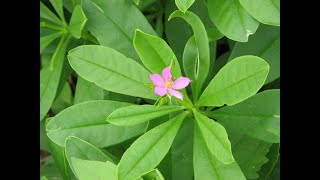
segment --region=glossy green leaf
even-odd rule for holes
[[[79,39],[81,37],[81,33],[87,21],[87,18],[83,11],[81,7],[81,5],[76,5],[74,9],[72,14],[68,28],[70,33],[76,38]]]
[[[58,38],[62,36],[63,32],[56,32],[54,33],[53,33],[49,35],[40,37],[40,54],[42,54],[44,49],[51,43]]]
[[[60,78],[62,71],[64,62],[66,49],[69,41],[70,39],[70,35],[69,37],[63,36],[59,43],[57,49],[50,60],[53,61],[56,59],[56,63],[55,66],[56,66],[52,71],[50,64],[49,64],[45,67],[41,69],[40,74],[40,122],[49,110],[53,102],[56,95],[57,89],[59,84]]]
[[[63,0],[49,0],[52,5],[62,21],[66,24],[66,21],[64,15],[63,4]]]
[[[247,11],[247,12],[257,20],[262,23],[270,25],[279,26],[280,26],[280,0],[239,0],[241,4]]]
[[[64,147],[61,146],[52,141],[51,139],[47,137],[49,148],[51,155],[53,158],[57,166],[60,173],[64,180],[71,180],[70,176],[69,167],[65,154]],[[52,120],[52,118],[48,118],[47,120],[46,118],[46,126],[48,126],[48,122],[49,124]]]
[[[202,133],[199,126],[196,124],[194,128],[194,139],[193,150],[194,148],[193,159],[194,172],[195,176],[194,179],[197,180],[211,179],[224,180],[245,180],[245,177],[237,163],[238,162],[233,162],[230,164],[224,164],[217,159],[210,151],[208,148],[205,138]]]
[[[193,13],[188,11],[185,14],[181,11],[174,11],[170,16],[168,20],[169,20],[175,17],[179,17],[183,19],[189,23],[193,30],[194,34],[195,41],[198,53],[197,60],[195,60],[196,64],[194,79],[190,78],[193,82],[192,83],[196,84],[195,87],[194,99],[197,100],[201,92],[201,89],[209,71],[210,62],[210,58],[209,45],[207,34],[204,26],[201,20],[197,15]]]
[[[147,33],[152,35],[156,35],[156,33],[143,15],[137,7],[132,3],[125,0],[84,0],[82,5],[85,13],[88,19],[86,26],[91,33],[95,36],[101,45],[113,48],[118,51],[122,53],[128,57],[138,60],[139,58],[135,51],[132,43],[134,35],[136,29],[139,29]]]
[[[155,100],[159,98],[153,92],[152,88],[148,87],[147,84],[152,83],[149,76],[152,74],[139,64],[133,60],[128,58],[122,54],[115,50],[107,47],[94,45],[84,45],[79,47],[75,48],[69,52],[68,58],[71,66],[81,77],[90,82],[93,82],[100,87],[106,90],[132,96],[136,96]]]
[[[199,106],[222,106],[225,104],[229,106],[236,104],[252,96],[257,93],[262,86],[268,74],[269,70],[269,66],[267,62],[260,58],[255,56],[248,55],[239,57],[233,60],[223,67],[218,73],[211,81],[201,96],[197,104]]]
[[[277,143],[271,146],[269,151],[267,155],[268,160],[269,159],[268,163],[264,164],[259,172],[259,176],[258,180],[267,180],[267,179],[271,173],[275,166],[279,158],[279,149],[280,145],[281,144]]]
[[[162,174],[161,173],[158,169],[154,169],[154,170],[150,172],[145,175],[142,176],[143,180],[165,180]]]
[[[196,0],[175,0],[175,3],[176,5],[179,9],[180,10],[185,13],[188,9],[195,1]]]
[[[57,114],[62,111],[62,110],[67,108],[73,105],[73,97],[71,88],[69,84],[70,83],[65,83],[64,87],[63,88],[60,92],[60,93],[56,98],[51,107],[52,112],[55,114]]]
[[[73,168],[72,161],[71,163],[71,158],[74,157],[84,160],[89,160],[106,162],[107,161],[113,162],[114,157],[109,157],[110,155],[109,153],[109,156],[105,154],[99,149],[91,144],[79,138],[74,136],[71,136],[67,138],[65,144],[65,151],[66,157],[72,170],[76,175],[76,173]]]
[[[197,125],[198,126],[201,133],[209,151],[220,161],[225,164],[229,164],[233,162],[234,162],[234,160],[231,149],[231,145],[229,141],[227,133],[224,127],[218,123],[204,115],[196,110],[193,110]]]
[[[111,162],[109,161],[104,162],[88,160],[83,160],[75,157],[71,157],[71,161],[73,165],[75,171],[80,180],[117,180],[116,176],[117,166]]]
[[[179,64],[175,55],[171,49],[165,41],[159,37],[147,34],[138,29],[138,30],[135,31],[135,35],[133,41],[134,47],[138,54],[142,62],[145,66],[147,68],[153,73],[161,74],[162,70],[166,67],[171,65],[172,62],[172,66],[173,65],[171,69],[172,70],[172,74],[174,78],[177,78],[181,76],[181,72]]]
[[[64,146],[65,139],[70,136],[76,136],[100,148],[105,147],[111,146],[125,141],[137,136],[143,133],[146,128],[146,124],[140,124],[136,126],[126,127],[121,127],[110,124],[105,121],[108,115],[116,109],[126,106],[131,104],[112,101],[102,100],[97,100],[93,101],[89,101],[78,104],[68,108],[63,111],[54,117],[47,126],[48,136],[51,140],[62,146]]]
[[[193,161],[192,163],[193,155],[193,133],[194,119],[192,118],[186,117],[179,130],[173,142],[170,150],[171,166],[170,165],[171,171],[171,177],[166,179],[173,179],[193,180]]]
[[[104,94],[103,89],[93,83],[86,80],[78,76],[74,99],[74,104],[76,104],[87,101],[94,100],[103,100],[104,98]]]
[[[52,12],[51,11],[44,3],[40,1],[40,17],[48,20],[59,25],[63,25],[63,22]]]
[[[214,24],[216,25],[220,32],[230,39],[237,41],[243,42],[247,42],[249,35],[254,34],[257,29],[259,25],[259,22],[249,15],[249,14],[242,6],[238,0],[208,0],[208,7],[209,15]]]
[[[162,124],[140,136],[127,150],[122,157],[118,165],[118,179],[121,180],[126,179],[131,180],[137,178],[142,175],[150,171],[156,167],[165,156],[168,152],[173,141],[178,131],[181,124],[188,113],[189,112],[185,112],[172,119],[167,122]]]
[[[231,106],[227,106],[211,112],[207,114],[211,117],[218,120],[221,124],[231,126],[237,127],[238,131],[240,131],[250,136],[269,142],[276,143],[280,142],[280,89],[275,89],[273,90],[267,90],[257,94],[246,100],[238,104]]]
[[[265,25],[260,25],[256,33],[251,37],[247,43],[236,43],[229,58],[229,61],[233,59],[242,55],[248,55],[246,54],[254,55],[258,56],[264,59],[270,66],[270,71],[266,80],[265,83],[266,84],[280,77],[280,27],[269,26]]]
[[[164,106],[144,105],[133,105],[131,106],[123,107],[118,109],[114,111],[107,117],[107,121],[112,124],[119,126],[130,126],[146,122],[155,118],[163,116],[167,114],[181,110],[185,109],[184,108],[183,106]]]

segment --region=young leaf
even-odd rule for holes
[[[86,15],[84,13],[81,7],[81,5],[76,5],[74,9],[72,14],[68,28],[70,33],[76,38],[79,39],[81,37],[81,33],[87,21]]]
[[[280,92],[279,88],[274,90],[267,90],[257,94],[246,100],[238,104],[231,106],[227,106],[211,112],[207,114],[213,118],[218,120],[222,125],[237,127],[238,131],[261,140],[274,143],[280,143]]]
[[[85,13],[88,19],[86,26],[91,33],[95,36],[101,45],[113,48],[118,51],[130,58],[136,60],[140,59],[135,51],[132,43],[134,35],[135,30],[139,29],[147,33],[152,35],[156,35],[156,33],[146,19],[139,9],[132,3],[127,0],[84,0],[82,6]]]
[[[104,94],[103,89],[99,87],[93,83],[86,80],[78,76],[74,99],[74,104],[76,104],[87,101],[94,100],[103,100],[104,98]]]
[[[48,136],[50,139],[61,146],[64,146],[65,139],[70,136],[76,136],[100,148],[102,147],[106,147],[120,143],[137,136],[143,133],[146,128],[146,124],[140,124],[135,126],[127,127],[121,127],[110,124],[105,121],[108,115],[116,109],[126,106],[131,104],[118,102],[103,100],[96,100],[94,101],[89,101],[78,104],[68,108],[64,110],[53,118],[47,126]]]
[[[194,115],[196,120],[197,126],[199,126],[199,129],[207,146],[209,151],[220,161],[224,164],[229,164],[233,162],[234,162],[234,160],[231,149],[231,145],[229,141],[227,133],[224,127],[218,123],[211,119],[210,119],[196,110],[193,110]]]
[[[75,157],[84,160],[102,161],[103,162],[109,161],[113,162],[114,157],[110,154],[109,155],[109,156],[102,152],[101,150],[89,143],[79,138],[74,136],[71,136],[66,139],[65,146],[65,151],[66,157],[73,172],[76,174],[74,170],[73,165],[70,158]]]
[[[180,10],[184,13],[188,10],[188,8],[196,1],[194,0],[175,0],[176,5],[179,9]]]
[[[161,74],[162,70],[166,67],[171,65],[172,62],[172,75],[176,78],[181,76],[181,72],[179,64],[175,55],[171,49],[165,41],[159,37],[147,34],[138,29],[135,32],[135,37],[134,35],[133,43],[134,47],[138,54],[142,62],[145,66],[147,68],[153,73]]]
[[[64,22],[65,25],[66,23],[66,21],[64,15],[63,4],[63,0],[49,0],[52,5],[62,21]]]
[[[128,58],[122,54],[115,50],[107,47],[94,45],[85,45],[72,49],[69,53],[68,58],[71,66],[81,77],[90,82],[93,82],[106,90],[132,96],[136,96],[156,100],[158,97],[154,94],[153,90],[145,85],[151,82],[150,77],[150,73],[143,67],[139,64],[133,60]]]
[[[56,66],[52,71],[49,63],[46,67],[45,67],[41,69],[40,74],[40,122],[49,110],[55,98],[58,87],[60,81],[60,77],[62,72],[64,61],[66,49],[70,39],[70,36],[66,37],[67,36],[63,36],[59,43],[59,44],[56,50],[51,59],[51,62],[55,60],[56,58]]]
[[[222,106],[225,104],[229,106],[236,104],[248,98],[257,93],[262,86],[266,78],[269,71],[269,66],[267,62],[260,58],[255,56],[247,55],[249,56],[243,56],[236,58],[232,61],[223,67],[218,73],[211,81],[207,87],[204,91],[197,103],[198,106]]]
[[[142,123],[155,119],[155,118],[163,116],[172,112],[176,112],[177,111],[182,110],[185,108],[182,106],[164,106],[144,105],[133,105],[131,106],[123,107],[118,109],[114,111],[107,117],[107,121],[112,124],[119,126],[130,126]]]
[[[258,56],[265,60],[270,66],[270,71],[266,80],[264,84],[271,82],[280,77],[280,27],[269,26],[265,25],[260,25],[257,31],[250,39],[247,43],[236,43],[229,58],[229,61],[237,57],[248,54]]]
[[[117,180],[116,176],[117,166],[111,162],[109,161],[104,162],[88,160],[83,160],[75,157],[71,157],[71,161],[73,165],[75,173],[80,180]]]
[[[40,1],[40,17],[48,20],[59,25],[63,26],[63,22],[52,12],[51,11],[50,9],[46,7],[44,3]]]
[[[280,0],[253,0],[255,1],[249,0],[239,0],[242,6],[246,9],[249,14],[262,23],[275,26],[280,26]]]
[[[238,0],[208,0],[208,7],[209,15],[214,24],[216,25],[220,32],[230,39],[237,41],[243,42],[247,42],[249,35],[254,34],[257,29],[259,25],[259,22],[249,15],[247,11],[243,8]]]
[[[175,17],[179,17],[183,19],[189,23],[192,28],[194,33],[194,37],[197,49],[198,55],[196,61],[195,59],[196,65],[194,79],[192,79],[195,87],[194,97],[195,101],[197,100],[200,95],[203,84],[205,81],[209,71],[210,62],[210,58],[209,45],[207,34],[204,26],[201,20],[197,15],[193,13],[188,11],[185,14],[181,11],[174,11],[170,16],[168,20],[169,20]]]
[[[144,134],[137,139],[127,150],[122,157],[118,165],[118,180],[130,180],[135,179],[144,174],[150,171],[156,167],[165,156],[169,150],[172,143],[178,131],[181,124],[188,113],[189,112],[183,112],[183,113],[170,120],[167,122],[160,125]]]
[[[195,123],[194,130],[194,142],[193,147],[194,151],[193,156],[194,172],[195,176],[195,180],[213,179],[226,180],[245,180],[245,177],[237,163],[238,162],[234,162],[230,164],[224,164],[217,159],[210,151],[206,143],[205,138],[202,133],[199,126]]]

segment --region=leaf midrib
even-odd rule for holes
[[[76,126],[65,128],[61,127],[55,128],[50,129],[50,126],[49,128],[48,126],[49,129],[46,130],[50,132],[47,133],[58,131],[60,131],[74,129],[79,128],[90,127],[95,126],[108,125],[112,125],[112,124],[104,122],[100,122],[102,123],[91,124],[87,124]]]

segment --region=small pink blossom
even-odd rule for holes
[[[174,96],[182,100],[183,100],[183,94],[180,92],[175,90],[180,90],[188,86],[191,81],[189,78],[185,77],[180,77],[174,81],[172,81],[172,75],[170,69],[170,67],[165,67],[162,72],[162,76],[158,74],[151,74],[150,77],[151,80],[155,86],[154,91],[154,93],[159,95],[162,96],[166,95],[167,94],[170,96]]]

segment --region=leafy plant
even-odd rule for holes
[[[280,117],[280,89],[271,87],[279,87],[280,70],[279,45],[279,20],[280,6],[278,0],[262,1],[230,0],[158,0],[107,0],[75,0],[71,1],[52,0],[40,2],[40,53],[42,67],[40,71],[40,98],[41,150],[50,153],[54,160],[44,164],[40,175],[41,179],[54,178],[87,180],[98,179],[140,180],[187,179],[205,180],[214,179],[267,179],[279,175]],[[226,42],[229,47],[229,51],[218,50]]]

